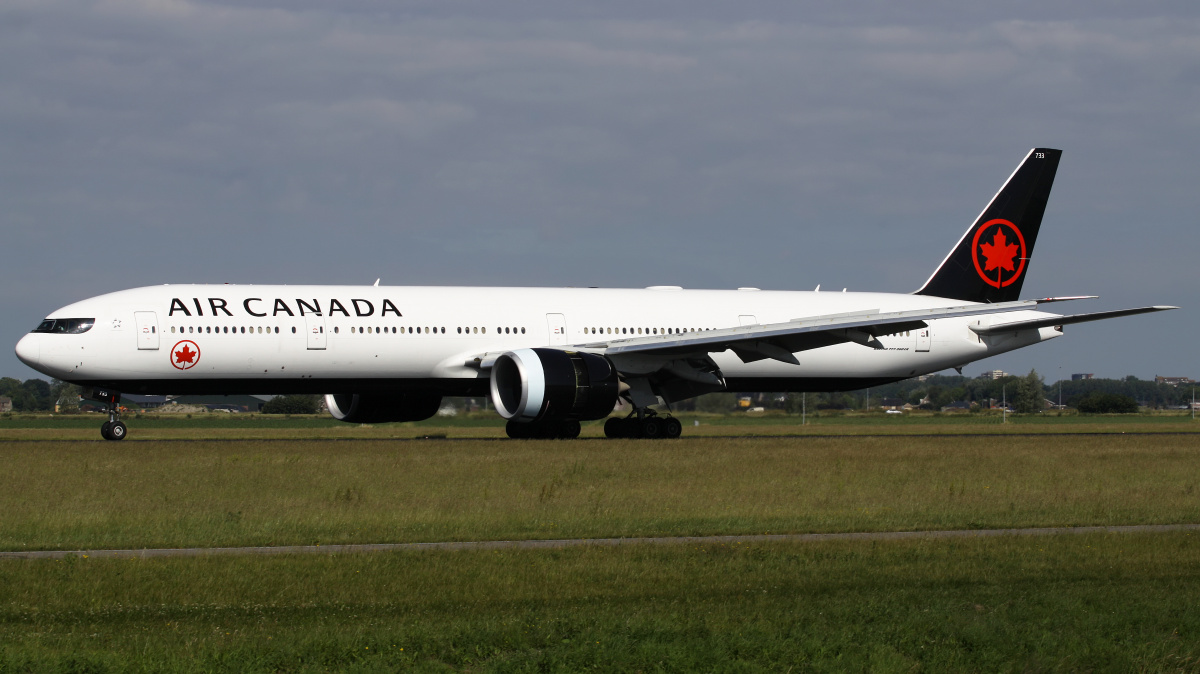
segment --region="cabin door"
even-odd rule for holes
[[[325,322],[323,316],[313,315],[305,315],[307,338],[307,348],[310,350],[322,350],[326,349],[327,337],[325,329]]]
[[[931,328],[927,327],[916,331],[916,346],[915,350],[918,352],[930,352],[931,334]]]
[[[157,323],[156,312],[150,311],[139,311],[134,313],[137,332],[137,342],[139,350],[155,350],[159,349],[159,335],[157,332]]]
[[[550,345],[567,345],[567,329],[564,314],[546,314],[548,328]]]

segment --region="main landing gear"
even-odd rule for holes
[[[560,420],[551,420],[546,419],[527,423],[511,421],[506,424],[506,432],[509,437],[515,439],[573,439],[579,437],[581,430],[580,422],[572,419]]]
[[[84,397],[103,402],[107,404],[109,420],[101,426],[101,435],[105,440],[116,441],[122,440],[126,437],[128,430],[125,424],[120,421],[120,392],[97,389],[92,389],[84,392]]]
[[[671,416],[659,416],[652,410],[640,409],[635,411],[625,418],[610,418],[605,422],[604,431],[607,438],[644,438],[648,439],[661,438],[680,438],[682,431],[682,425],[679,420]]]

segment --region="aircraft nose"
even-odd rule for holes
[[[18,343],[15,350],[17,356],[22,362],[31,367],[36,367],[40,360],[40,335],[32,334],[26,334]]]

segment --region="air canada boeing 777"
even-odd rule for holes
[[[444,396],[489,396],[512,437],[576,438],[582,421],[607,418],[621,399],[632,405],[629,417],[608,419],[604,431],[610,437],[679,437],[681,423],[650,408],[716,391],[848,391],[954,367],[1061,336],[1064,325],[1175,308],[1160,306],[1067,315],[1046,312],[1041,305],[1083,297],[1019,299],[1061,154],[1058,149],[1034,148],[919,290],[905,294],[819,291],[687,290],[672,285],[635,289],[451,287],[175,285],[137,288],[89,298],[54,311],[15,347],[19,359],[41,373],[85,387],[85,395],[109,404],[109,419],[100,429],[107,440],[122,440],[128,431],[119,417],[120,392],[172,394],[321,393],[335,419],[357,423],[422,420],[435,414]]]

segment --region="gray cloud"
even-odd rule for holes
[[[1105,305],[1186,302],[1190,258],[1200,242],[1195,228],[1200,18],[1184,3],[928,4],[919,11],[882,2],[857,11],[797,9],[790,3],[616,3],[597,9],[550,3],[218,3],[112,0],[105,2],[11,2],[0,8],[0,227],[4,232],[4,341],[11,344],[50,309],[99,292],[162,282],[388,283],[735,287],[803,288],[816,286],[908,291],[920,284],[1030,146],[1050,145],[1066,151],[1026,292],[1033,294],[1098,293]],[[1076,368],[1115,376],[1187,369],[1191,311],[1073,329],[1068,339],[995,360],[1009,370]],[[7,372],[30,375],[8,352]]]

